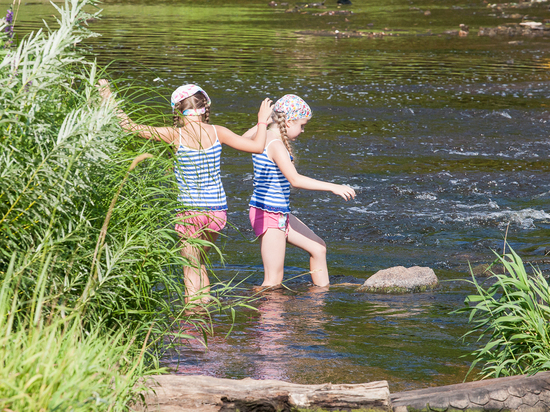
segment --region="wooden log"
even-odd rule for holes
[[[144,396],[149,411],[164,412],[186,412],[190,411],[213,412],[289,412],[304,409],[314,410],[319,409],[331,411],[351,411],[388,412],[392,410],[388,383],[383,381],[360,384],[341,384],[303,385],[274,380],[256,380],[249,378],[239,380],[223,379],[206,376],[158,375],[148,380],[148,385],[155,391]]]
[[[550,372],[542,372],[532,376],[515,376],[502,378],[490,379],[479,381],[396,393],[391,396],[394,412],[423,411],[492,411],[545,412],[550,411]]]

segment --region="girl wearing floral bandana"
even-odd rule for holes
[[[174,171],[180,191],[178,198],[183,207],[178,214],[178,223],[175,227],[181,238],[181,254],[190,261],[191,266],[184,266],[184,281],[187,291],[187,302],[198,292],[209,293],[209,280],[203,258],[210,248],[206,246],[201,248],[189,244],[185,239],[198,238],[214,243],[226,223],[227,209],[227,202],[220,175],[220,165],[221,145],[225,144],[242,151],[254,153],[261,153],[265,146],[267,125],[272,111],[272,102],[268,98],[262,102],[258,115],[258,123],[254,130],[255,134],[250,139],[251,130],[241,137],[226,128],[209,124],[211,100],[205,91],[197,85],[188,84],[175,89],[171,98],[172,109],[174,114],[172,127],[156,127],[135,124],[123,111],[119,111],[120,124],[125,130],[133,132],[143,138],[163,141],[173,146],[175,154]],[[98,82],[102,99],[109,100],[112,95],[108,82],[103,79]]]
[[[314,285],[327,287],[329,280],[326,258],[326,246],[323,240],[301,221],[291,214],[289,203],[290,187],[312,190],[329,191],[347,200],[355,198],[355,191],[350,187],[316,180],[299,174],[294,167],[291,147],[288,141],[294,141],[303,131],[312,114],[311,109],[304,100],[295,95],[286,95],[275,103],[270,124],[268,128],[265,148],[261,154],[253,154],[254,172],[254,191],[250,203],[250,220],[255,233],[259,237],[264,270],[264,281],[262,286],[277,286],[283,281],[286,242],[298,247],[310,253],[310,271]]]

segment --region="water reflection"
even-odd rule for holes
[[[292,327],[285,320],[286,315],[285,304],[288,304],[290,297],[284,293],[283,289],[264,291],[258,307],[259,314],[258,323],[253,329],[255,337],[250,340],[257,350],[257,357],[254,361],[254,377],[261,379],[269,379],[288,380],[288,364],[289,360],[286,355],[280,356],[286,352],[287,345],[284,343],[289,341],[290,336],[293,332]]]
[[[310,347],[323,345],[320,335],[323,328],[323,311],[325,290],[318,288],[313,288],[305,294],[299,297],[294,294],[290,294],[283,289],[271,290],[264,293],[258,306],[259,316],[257,325],[253,328],[258,337],[253,341],[258,351],[258,359],[254,361],[254,376],[260,379],[272,379],[289,380],[298,366],[296,348],[305,346]],[[298,309],[303,313],[298,319],[288,314],[294,313]],[[303,333],[304,324],[314,333]]]
[[[296,370],[309,368],[310,364],[318,364],[320,358],[310,355],[311,350],[317,352],[327,344],[326,339],[327,333],[323,331],[326,320],[323,310],[328,289],[314,287],[309,289],[304,293],[296,293],[283,288],[264,290],[257,301],[257,313],[252,313],[244,328],[238,326],[227,342],[216,335],[208,340],[208,349],[204,348],[196,341],[190,341],[188,348],[173,349],[166,358],[166,364],[177,373],[187,374],[202,373],[222,377],[232,376],[243,377],[247,376],[258,379],[273,379],[289,381],[296,381]],[[218,331],[230,326],[218,317]]]

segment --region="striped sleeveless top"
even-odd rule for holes
[[[289,202],[290,192],[290,184],[289,182],[274,162],[267,157],[267,150],[270,144],[277,140],[272,140],[265,148],[261,154],[253,154],[254,180],[254,190],[249,205],[269,212],[280,213],[286,214],[290,212]]]
[[[216,137],[215,143],[210,147],[206,149],[192,149],[181,144],[181,130],[179,130],[180,139],[178,148],[175,154],[174,169],[176,179],[180,192],[177,200],[191,210],[227,210],[227,204],[226,197],[221,180],[220,169],[220,159],[222,148],[218,138],[215,126],[213,126]]]

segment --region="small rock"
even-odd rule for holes
[[[486,28],[480,27],[479,31],[478,32],[478,36],[485,36],[494,37],[497,35],[498,31],[498,29],[496,28]]]
[[[320,2],[322,3],[307,3],[302,7],[307,8],[327,8],[324,6],[324,2]]]
[[[538,28],[542,26],[542,24],[541,22],[537,22],[529,21],[530,22],[525,22],[519,23],[521,27],[522,26],[527,27],[532,29],[534,28]]]
[[[550,253],[550,248],[543,246],[541,246],[533,251],[532,253],[535,255],[541,255],[548,256]]]
[[[459,37],[464,37],[468,36],[468,31],[460,30],[458,33]]]
[[[357,289],[361,291],[384,293],[395,293],[420,292],[433,289],[438,283],[438,279],[434,272],[431,268],[415,266],[410,268],[406,268],[402,266],[398,266],[378,271],[367,279],[363,285]]]
[[[431,15],[431,11],[430,10],[426,10],[425,12],[424,10],[424,15],[427,16]]]

